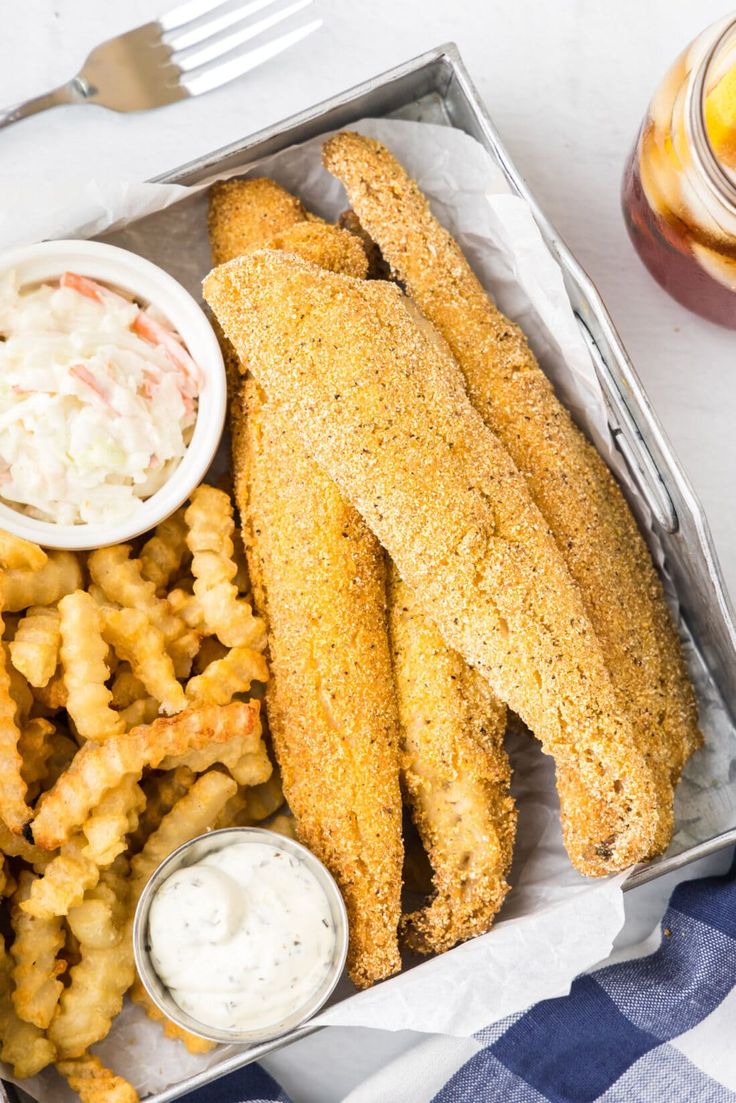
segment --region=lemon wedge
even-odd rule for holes
[[[714,152],[720,161],[730,168],[736,169],[736,66],[733,66],[718,82],[706,96],[705,105],[705,124],[708,137]]]

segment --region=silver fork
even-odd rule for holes
[[[100,44],[91,52],[77,75],[53,91],[0,111],[0,128],[57,105],[92,103],[121,112],[150,109],[210,91],[254,69],[306,37],[321,26],[319,18],[250,48],[245,48],[248,43],[310,5],[314,0],[297,0],[254,21],[249,18],[273,5],[277,0],[255,0],[235,6],[222,0],[189,0],[160,18]]]

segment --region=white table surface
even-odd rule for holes
[[[645,0],[387,0],[315,0],[324,28],[286,55],[227,88],[147,115],[121,116],[94,108],[62,108],[27,121],[0,133],[0,178],[20,180],[57,173],[83,182],[91,177],[145,179],[264,127],[444,41],[455,40],[515,160],[549,216],[597,284],[670,437],[708,513],[729,589],[736,594],[736,511],[733,504],[736,407],[736,335],[693,317],[662,293],[633,255],[619,211],[619,187],[623,163],[653,88],[671,60],[700,29],[730,10],[724,0]],[[9,104],[63,82],[77,70],[89,48],[102,39],[150,19],[170,7],[165,0],[22,0],[6,0],[0,11],[0,104]],[[292,1047],[269,1063],[298,1103],[335,1103],[372,1071],[415,1040],[412,1036],[336,1029]],[[652,929],[672,886],[659,882],[627,897],[628,924],[619,941],[634,944]],[[709,867],[726,865],[723,857]]]

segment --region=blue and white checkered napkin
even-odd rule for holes
[[[604,968],[576,980],[568,997],[544,1001],[481,1032],[477,1037],[480,1048],[454,1071],[434,1095],[433,1103],[736,1103],[736,860],[729,874],[680,884],[675,890],[662,923],[662,942],[655,954]],[[257,1067],[242,1070],[186,1098],[189,1103],[290,1103],[272,1079]],[[374,1103],[427,1103],[428,1094],[415,1095],[397,1059],[393,1094],[384,1071]],[[371,1096],[359,1091],[362,1100]]]

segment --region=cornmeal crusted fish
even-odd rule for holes
[[[355,214],[418,306],[447,341],[464,374],[471,401],[506,448],[526,480],[532,497],[550,527],[570,572],[581,590],[589,619],[599,639],[621,710],[628,711],[638,746],[651,765],[655,779],[658,822],[651,854],[665,850],[672,835],[674,789],[687,759],[702,743],[694,694],[686,673],[678,640],[651,557],[618,486],[600,456],[574,424],[539,367],[521,331],[498,311],[473,273],[456,242],[432,215],[426,199],[389,151],[378,142],[354,133],[342,133],[328,140],[324,148],[324,165],[343,182]]]
[[[406,583],[417,593],[445,639],[488,679],[498,696],[517,712],[556,758],[565,843],[578,870],[601,875],[643,859],[650,852],[657,821],[651,773],[635,742],[628,719],[618,708],[600,647],[553,538],[510,457],[467,400],[461,374],[447,348],[395,286],[336,275],[282,253],[260,251],[215,269],[204,282],[205,296],[235,348],[308,449],[386,547]]]
[[[434,893],[429,905],[402,918],[407,945],[419,952],[443,952],[459,942],[487,931],[509,888],[505,876],[511,864],[516,814],[510,791],[510,764],[503,745],[506,710],[494,695],[486,680],[445,644],[438,631],[421,610],[415,596],[392,565],[390,569],[389,601],[390,631],[401,726],[401,777],[421,839],[432,868]]]
[[[282,773],[284,793],[296,818],[299,836],[336,876],[347,905],[350,928],[349,972],[355,983],[363,988],[399,970],[398,932],[403,855],[398,750],[398,719],[387,634],[384,555],[375,537],[304,450],[286,419],[250,379],[232,404],[234,483],[256,606],[268,621],[271,676],[267,691],[268,720]],[[316,221],[297,225],[289,203],[259,181],[241,181],[237,217],[232,187],[226,221],[238,217],[240,251],[257,243],[264,224],[280,248],[299,250],[323,263],[364,277],[367,271],[366,252],[354,236]],[[210,233],[216,258],[235,240],[215,209],[210,211]],[[259,218],[256,210],[267,193],[271,217]],[[282,226],[273,212],[287,211]],[[250,238],[241,232],[250,225]]]
[[[447,646],[422,611],[415,595],[395,576],[389,599],[393,664],[399,708],[402,782],[434,873],[431,904],[407,917],[402,925],[409,946],[423,953],[439,952],[488,929],[509,888],[505,876],[510,865],[516,815],[509,793],[510,767],[503,745],[506,710],[494,697],[487,683]],[[287,212],[288,229],[270,239],[267,247],[293,253],[332,271],[363,276],[367,253],[370,275],[380,276],[379,253],[354,220],[344,222],[362,241],[356,268],[356,243],[316,220],[297,223],[287,198],[276,194],[273,186],[266,189],[269,209]],[[239,213],[233,212],[234,194],[228,213],[242,227],[258,226],[261,222],[249,206],[263,202],[264,189],[260,181],[241,182]],[[261,413],[257,387],[248,392],[250,409]],[[254,587],[266,601],[253,554]],[[234,439],[239,437],[242,404],[236,404]],[[239,445],[235,445],[233,470],[248,469],[237,461]]]

